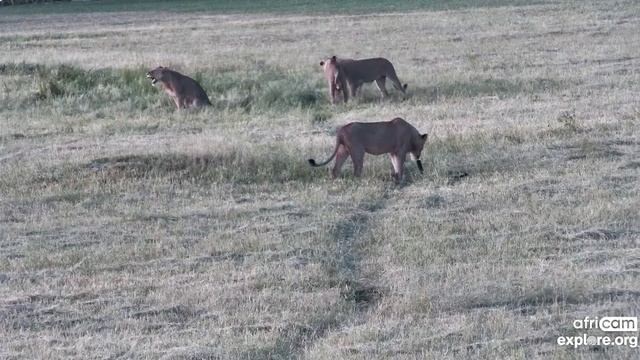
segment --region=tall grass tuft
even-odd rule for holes
[[[0,74],[6,74],[33,77],[34,81],[33,98],[41,102],[64,103],[78,108],[90,101],[93,108],[113,107],[116,102],[144,109],[155,106],[159,100],[168,98],[160,88],[154,88],[145,76],[148,69],[142,66],[130,68],[107,68],[87,70],[68,64],[46,66],[38,64],[11,63],[0,65]],[[232,70],[220,71],[212,69],[197,70],[190,74],[185,71],[185,75],[192,77],[201,84],[209,96],[214,108],[221,110],[236,110],[247,113],[273,111],[279,112],[295,109],[316,109],[329,103],[323,91],[324,84],[313,74],[291,71],[267,65],[263,65],[247,71]],[[170,103],[166,101],[168,108]]]
[[[318,107],[328,101],[324,95],[322,82],[312,73],[289,71],[281,68],[265,65],[260,65],[248,71],[231,70],[219,72],[209,71],[199,74],[198,78],[202,80],[201,84],[208,93],[215,107],[223,109],[239,109],[248,112],[254,111],[263,112],[268,110],[283,111],[298,108],[306,109]]]

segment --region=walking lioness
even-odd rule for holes
[[[355,97],[359,88],[365,83],[375,81],[381,93],[383,98],[389,96],[385,85],[387,77],[396,88],[404,94],[408,84],[402,84],[398,78],[394,68],[390,61],[384,58],[374,58],[357,60],[337,58],[335,55],[330,58],[320,62],[329,85],[329,90],[332,103],[336,103],[338,99],[338,92],[342,92],[345,104],[348,101],[349,95]]]
[[[339,176],[341,168],[347,156],[351,156],[354,168],[354,173],[358,178],[362,173],[365,152],[374,155],[389,153],[394,171],[393,176],[396,182],[400,182],[403,177],[405,157],[408,153],[416,160],[418,169],[423,172],[420,156],[429,134],[420,134],[417,129],[401,118],[395,118],[387,122],[377,122],[369,123],[353,122],[340,127],[337,132],[335,149],[330,158],[323,163],[317,164],[313,158],[307,161],[313,166],[323,166],[327,164],[335,157],[335,164],[331,174],[334,179]]]
[[[163,89],[173,100],[177,108],[199,107],[211,104],[206,93],[196,81],[189,77],[164,67],[160,66],[146,73],[146,77],[150,79],[153,86],[159,83]]]

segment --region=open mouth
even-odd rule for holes
[[[156,86],[155,85],[157,81],[158,80],[153,77],[148,73],[147,72],[146,77],[152,80],[151,81],[152,86]]]

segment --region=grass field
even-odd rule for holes
[[[321,1],[299,0],[272,0],[268,1],[240,0],[231,1],[221,0],[124,0],[100,0],[98,1],[74,1],[70,3],[56,3],[38,4],[0,8],[10,14],[34,14],[100,12],[145,11],[192,12],[208,11],[218,13],[255,13],[266,14],[292,13],[305,14],[314,13],[337,14],[347,13],[356,14],[396,11],[427,10],[447,10],[464,8],[487,7],[494,7],[508,5],[539,4],[550,1],[545,0],[397,0],[392,2],[380,0],[327,0]]]
[[[640,3],[634,1],[462,2],[397,2],[393,7],[382,1],[303,2],[193,1],[127,5],[120,1],[0,7],[0,359],[373,359],[635,359],[639,350],[631,346],[559,346],[558,336],[603,335],[599,330],[575,330],[573,320],[609,316],[640,316]],[[329,156],[336,127],[351,121],[381,121],[400,116],[431,136],[423,154],[424,175],[409,161],[405,185],[392,184],[388,157],[366,157],[363,179],[355,179],[349,163],[340,180],[330,181],[327,169],[309,168],[305,159]],[[406,100],[391,88],[392,98],[381,102],[375,85],[366,85],[362,94],[349,104],[331,105],[318,61],[332,55],[358,58],[384,56],[394,63],[400,79],[410,85]],[[158,65],[170,66],[199,80],[214,105],[201,111],[176,111],[167,96],[151,86],[144,72]],[[612,335],[639,336],[635,331]]]

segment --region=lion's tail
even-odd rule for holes
[[[308,161],[311,166],[318,167],[326,165],[333,160],[337,153],[340,145],[340,142],[337,138],[335,148],[331,156],[327,160],[323,162],[318,164],[314,159],[308,159]]]

